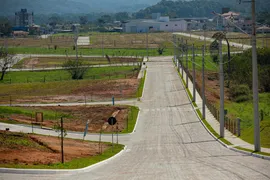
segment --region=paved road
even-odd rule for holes
[[[242,179],[258,180],[270,179],[270,161],[256,158],[232,151],[224,147],[220,144],[210,135],[206,131],[195,114],[189,101],[171,60],[171,58],[151,58],[147,64],[148,68],[144,94],[142,100],[139,104],[141,110],[136,130],[125,143],[127,146],[126,150],[119,156],[103,165],[88,169],[80,173],[69,173],[44,175],[26,174],[0,174],[0,179],[7,179],[11,180],[20,179],[24,180],[39,179],[49,179],[82,180],[86,179],[97,180],[141,179],[145,180],[174,179],[188,179],[193,180],[200,179],[223,179],[221,180]]]
[[[189,37],[190,37],[202,40],[204,39],[204,36],[195,35],[193,34],[183,33],[182,33],[177,32],[172,34],[176,34],[184,36]],[[239,43],[231,42],[230,41],[230,46],[234,46],[237,47],[245,49],[243,50],[250,49],[252,46]],[[205,37],[206,41],[210,41],[212,42],[215,40],[212,38],[206,37],[206,39]],[[226,41],[222,41],[222,44],[227,45],[227,42]]]

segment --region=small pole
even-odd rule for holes
[[[64,154],[63,141],[64,140],[63,137],[64,137],[63,132],[63,119],[61,116],[61,162],[64,163]]]
[[[102,127],[101,126],[99,137],[99,151],[101,155],[102,153],[101,140],[102,131]]]
[[[241,129],[240,125],[241,119],[239,118],[237,118],[237,136],[239,137],[241,134]]]
[[[118,133],[119,135],[118,130],[119,132],[118,126],[118,122],[117,125],[117,145],[118,143]]]
[[[112,95],[112,105],[115,105],[114,95],[113,97]]]
[[[112,131],[112,152],[115,152],[113,150],[114,146],[113,141],[113,128]]]
[[[33,126],[33,121],[31,122],[32,128],[32,133],[34,133]],[[32,115],[32,114],[31,113],[31,115]]]

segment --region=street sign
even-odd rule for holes
[[[107,122],[111,125],[117,124],[116,123],[117,121],[115,117],[110,117]]]
[[[86,124],[84,133],[83,138],[84,139],[87,133],[88,129],[88,125],[90,121],[88,120]]]

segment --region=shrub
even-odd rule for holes
[[[236,102],[242,102],[246,101],[250,99],[250,90],[248,86],[249,85],[243,84],[241,85],[236,85],[232,86],[229,90],[229,94],[230,98],[231,99]]]

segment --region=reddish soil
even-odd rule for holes
[[[205,93],[206,99],[210,102],[215,104],[215,103],[219,102],[220,96],[219,78],[219,74],[214,72],[206,72],[205,77],[205,89],[206,87]],[[196,78],[197,84],[201,90],[202,84],[202,76],[201,72],[196,72]],[[228,88],[224,87],[225,97],[225,101],[229,99],[228,94]]]
[[[72,90],[68,92],[62,93],[61,89],[52,91],[53,94],[49,94],[52,92],[45,91],[46,95],[35,96],[30,94],[33,92],[26,90],[26,94],[16,94],[12,95],[12,104],[23,103],[53,103],[72,102],[76,102],[107,101],[111,101],[112,96],[114,96],[116,100],[131,98],[135,98],[137,89],[139,85],[140,79],[129,79],[107,80],[101,80],[91,81],[82,85],[78,85],[78,87],[72,87]],[[9,96],[3,96],[0,102],[5,104],[10,103]],[[57,94],[54,93],[57,92]],[[129,78],[131,77],[126,77]]]
[[[29,134],[15,133],[3,131],[0,131],[0,164],[22,164],[31,165],[44,164],[49,165],[49,164],[61,162],[60,140],[58,137],[42,136]],[[64,157],[65,163],[75,158],[86,157],[94,156],[99,154],[99,143],[92,143],[80,140],[64,139]],[[102,143],[102,152],[108,148],[108,145]],[[20,142],[27,142],[27,144],[23,144]]]
[[[58,118],[54,119],[46,119],[42,122],[38,122],[33,118],[23,115],[14,114],[8,117],[17,122],[31,124],[32,122],[36,125],[40,125],[52,128],[59,123],[61,113],[68,114],[69,116],[68,118],[64,118],[64,128],[71,131],[78,131],[83,132],[85,128],[86,123],[89,119],[88,132],[98,132],[102,129],[103,132],[111,132],[112,130],[116,131],[117,127],[120,133],[124,128],[125,130],[129,110],[127,106],[108,106],[102,105],[98,106],[64,106],[42,107],[25,107],[26,109],[30,109],[34,112],[42,112],[46,110],[53,111]],[[112,116],[115,116],[117,120],[117,125],[111,126],[107,123],[107,119]]]

